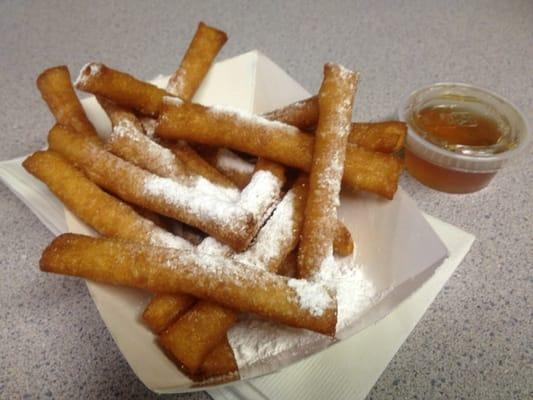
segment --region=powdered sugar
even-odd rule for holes
[[[247,316],[228,331],[228,338],[235,355],[241,377],[251,376],[262,370],[260,365],[284,365],[288,360],[299,359],[303,356],[325,347],[331,343],[331,339],[313,332],[291,328],[275,323]],[[312,281],[316,284],[321,283],[332,293],[336,293],[337,305],[337,321],[336,336],[342,336],[343,332],[349,330],[352,324],[381,298],[373,285],[363,274],[360,266],[356,264],[354,256],[337,259],[332,257],[325,261]],[[292,287],[298,287],[304,304],[319,309],[325,303],[326,297],[322,297],[323,293],[319,288],[317,295],[319,300],[311,299],[315,293],[313,288],[302,284],[300,280],[290,280]]]
[[[282,187],[283,181],[269,171],[259,170],[254,173],[251,180],[241,193],[239,204],[242,208],[250,212],[254,215],[261,215],[265,214],[260,222],[261,224],[270,214],[266,212],[269,209],[275,205]]]
[[[258,234],[251,246],[245,252],[239,253],[234,256],[235,260],[254,268],[269,269],[273,267],[270,264],[272,260],[278,257],[284,244],[286,244],[295,233],[294,218],[294,205],[295,195],[291,189],[284,197],[275,209],[272,215]]]
[[[217,152],[216,161],[216,167],[224,171],[234,171],[241,174],[247,174],[251,175],[254,170],[254,165],[251,163],[246,161],[237,155],[233,152],[227,149],[221,149]]]
[[[236,204],[218,196],[213,196],[205,179],[199,179],[188,185],[166,178],[162,178],[155,175],[150,175],[145,180],[143,184],[144,192],[152,196],[163,197],[169,203],[177,207],[186,209],[189,213],[230,226],[242,220],[244,210]]]
[[[137,143],[151,170],[162,176],[178,176],[179,169],[177,161],[173,153],[168,149],[160,145],[145,135],[131,120],[124,118],[119,123],[114,126],[109,141],[113,149],[113,142],[119,139],[126,139]],[[123,149],[118,149],[119,156]],[[118,146],[123,146],[119,142]]]
[[[146,117],[142,117],[140,120],[146,135],[151,138],[154,139],[155,135],[155,130],[157,122],[157,120],[152,118]]]
[[[256,125],[260,125],[266,129],[271,129],[282,130],[288,134],[293,133],[297,133],[300,131],[298,129],[290,125],[285,124],[277,121],[272,121],[263,117],[259,115],[244,111],[240,109],[235,108],[226,106],[213,106],[208,108],[208,113],[214,114],[215,116],[220,114],[238,120],[245,122],[251,123]]]
[[[103,64],[99,63],[87,63],[82,67],[78,76],[74,84],[76,87],[80,86],[84,86],[87,81],[89,77],[97,75],[101,70],[103,66]]]
[[[334,301],[330,294],[321,283],[311,282],[301,279],[289,279],[288,285],[296,291],[298,302],[303,309],[308,309],[313,316],[322,316],[326,309],[331,308]]]

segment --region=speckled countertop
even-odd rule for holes
[[[531,126],[533,119],[533,1],[375,1],[285,2],[198,2],[94,1],[0,2],[0,120],[2,128],[0,160],[21,156],[43,146],[52,120],[33,83],[41,69],[63,63],[75,72],[88,60],[102,61],[145,78],[173,71],[200,19],[226,30],[231,37],[221,54],[222,59],[256,48],[265,53],[312,92],[320,84],[322,63],[335,60],[362,72],[355,113],[358,120],[370,120],[391,113],[408,90],[437,81],[464,81],[492,89],[515,102],[523,110]],[[401,183],[423,210],[477,235],[473,248],[368,395],[373,399],[408,398],[453,398],[508,399],[533,397],[533,323],[532,319],[533,211],[533,166],[530,152],[499,174],[487,189],[472,195],[448,195],[429,190],[404,174]],[[120,354],[100,318],[81,280],[46,276],[37,272],[38,257],[52,236],[30,211],[0,184],[0,398],[155,398],[137,379]],[[184,399],[206,399],[206,393],[177,396]]]

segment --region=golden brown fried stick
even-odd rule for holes
[[[23,163],[25,169],[46,184],[53,193],[79,218],[96,231],[105,236],[120,238],[159,246],[192,249],[191,245],[186,241],[173,235],[157,226],[150,220],[142,217],[131,207],[101,189],[60,155],[51,151],[39,151],[26,159]],[[185,307],[195,301],[191,296],[177,294],[172,296],[174,307],[171,316],[177,318],[178,314],[184,311]],[[153,310],[148,313],[149,323],[156,324]],[[171,318],[167,314],[166,319]]]
[[[352,123],[351,129],[348,139],[349,143],[360,146],[368,150],[389,153],[397,152],[402,148],[405,138],[407,130],[406,124],[400,121],[385,121],[373,123]],[[284,107],[262,115],[269,120],[274,120],[298,127],[300,129],[307,130],[315,126],[318,120],[318,97],[314,96],[307,99],[293,103]]]
[[[151,221],[142,217],[131,207],[101,189],[59,154],[52,151],[38,151],[26,159],[23,163],[25,169],[40,180],[79,218],[96,231],[105,236],[113,237],[160,246],[192,249],[190,243],[158,227]]]
[[[200,175],[214,183],[227,187],[234,188],[233,183],[217,170],[210,165],[189,146],[185,142],[171,143],[165,143],[166,146],[160,145],[144,134],[144,125],[134,114],[99,96],[98,101],[111,120],[113,130],[107,142],[107,146],[111,152],[126,160],[131,162],[160,176],[171,177],[179,180],[189,175]]]
[[[197,372],[193,379],[200,381],[215,377],[222,377],[227,376],[233,379],[239,379],[238,368],[233,351],[226,337],[213,350],[206,358]]]
[[[227,40],[226,33],[200,22],[196,32],[185,54],[177,71],[171,77],[167,86],[167,91],[172,94],[186,101],[190,101],[193,97],[208,71],[216,56]]]
[[[326,64],[324,68],[324,78],[319,93],[319,118],[314,145],[313,158],[309,176],[309,191],[306,204],[304,221],[298,255],[298,271],[299,277],[308,279],[313,277],[314,273],[319,270],[323,262],[333,254],[333,241],[337,222],[337,211],[347,141],[350,129],[354,96],[358,80],[358,75],[336,64]]]
[[[370,151],[374,151],[386,153],[391,153],[398,152],[403,147],[407,131],[407,126],[404,122],[398,121],[385,121],[381,122],[367,123],[360,122],[352,123],[351,131],[348,139],[349,143],[355,144]]]
[[[171,151],[152,140],[144,134],[144,130],[141,123],[134,114],[126,110],[103,98],[96,98],[110,119],[112,124],[112,131],[106,142],[106,148],[114,154],[140,167],[163,177],[167,177],[182,181],[188,176],[188,172],[184,164]]]
[[[336,300],[323,285],[302,280],[290,279],[257,269],[248,268],[225,257],[203,254],[191,251],[157,247],[107,238],[94,238],[81,235],[65,234],[56,238],[44,251],[40,263],[41,271],[81,277],[99,282],[145,289],[160,293],[186,293],[199,298],[215,302],[235,310],[253,313],[294,327],[307,329],[330,335],[334,334],[336,325]]]
[[[318,96],[312,96],[312,97],[292,103],[286,106],[263,114],[263,117],[269,120],[276,121],[291,125],[303,130],[307,130],[315,127],[318,121],[319,110],[318,103]]]
[[[187,311],[195,303],[195,299],[193,297],[185,295],[158,294],[153,297],[149,304],[145,309],[142,316],[143,320],[150,328],[153,332],[158,333],[163,331]]]
[[[37,86],[44,100],[58,123],[72,128],[76,131],[82,133],[96,136],[97,134],[91,122],[89,121],[72,85],[70,74],[66,66],[57,66],[46,70],[40,74],[37,80]]]
[[[333,244],[333,252],[340,256],[347,256],[352,254],[354,250],[354,245],[351,233],[345,225],[339,220],[337,220],[334,233]]]
[[[254,115],[219,107],[206,107],[198,104],[186,103],[178,105],[164,101],[155,134],[166,139],[183,139],[210,145],[225,147],[273,160],[285,165],[294,167],[306,171],[310,171],[314,142],[313,136],[288,125],[268,120]],[[370,191],[391,199],[397,188],[398,179],[402,168],[401,162],[391,155],[371,152],[355,146],[347,146],[343,182],[349,188]]]
[[[170,354],[175,358],[181,367],[189,375],[194,375],[200,367],[208,355],[226,336],[227,330],[233,325],[237,318],[237,313],[211,302],[201,301],[194,306],[175,322],[170,325],[165,331],[161,333],[158,339],[161,346]],[[178,354],[179,358],[174,357]]]
[[[158,115],[159,110],[163,97],[169,95],[166,91],[146,82],[137,79],[130,75],[120,71],[112,69],[100,63],[90,63],[83,67],[75,83],[76,88],[110,100],[123,107],[133,110],[147,116],[154,117]],[[180,99],[175,98],[177,102]]]
[[[63,127],[56,125],[49,133],[48,141],[51,149],[61,154],[81,169],[95,183],[126,201],[193,226],[215,237],[238,251],[246,248],[254,236],[255,228],[253,215],[234,203],[235,192],[230,189],[221,189],[218,195],[206,193],[194,184],[186,185],[169,178],[163,178],[148,172],[115,156],[104,149],[102,145],[74,133]]]
[[[251,247],[246,252],[230,255],[232,259],[254,269],[258,268],[276,273],[286,256],[297,246],[304,217],[305,199],[307,191],[307,178],[302,174],[297,180],[293,188],[287,193],[263,228],[259,233]],[[206,357],[218,344],[236,320],[238,312],[230,310],[222,311],[220,306],[208,304],[204,306],[199,304],[195,310],[188,312],[170,326],[160,343],[165,349],[178,363],[188,375],[195,375]],[[205,251],[209,251],[209,247],[205,247]]]

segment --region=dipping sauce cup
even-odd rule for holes
[[[402,103],[399,110],[399,118],[407,123],[408,129],[405,154],[405,165],[409,173],[423,184],[437,190],[452,193],[470,193],[486,187],[498,171],[508,161],[515,157],[526,148],[529,140],[528,126],[522,113],[509,101],[487,90],[470,85],[458,83],[437,83],[417,90],[409,95]]]

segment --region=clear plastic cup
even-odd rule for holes
[[[409,173],[424,184],[437,190],[453,193],[467,193],[474,192],[488,185],[494,176],[505,163],[514,158],[527,147],[530,137],[527,124],[523,115],[512,103],[490,91],[467,84],[457,83],[437,83],[417,90],[406,97],[399,109],[399,118],[407,123],[408,131],[406,140],[405,163]],[[425,108],[438,105],[449,106],[460,106],[481,115],[489,117],[497,123],[501,136],[497,143],[489,146],[447,145],[428,139],[428,135],[413,121],[413,114]]]

